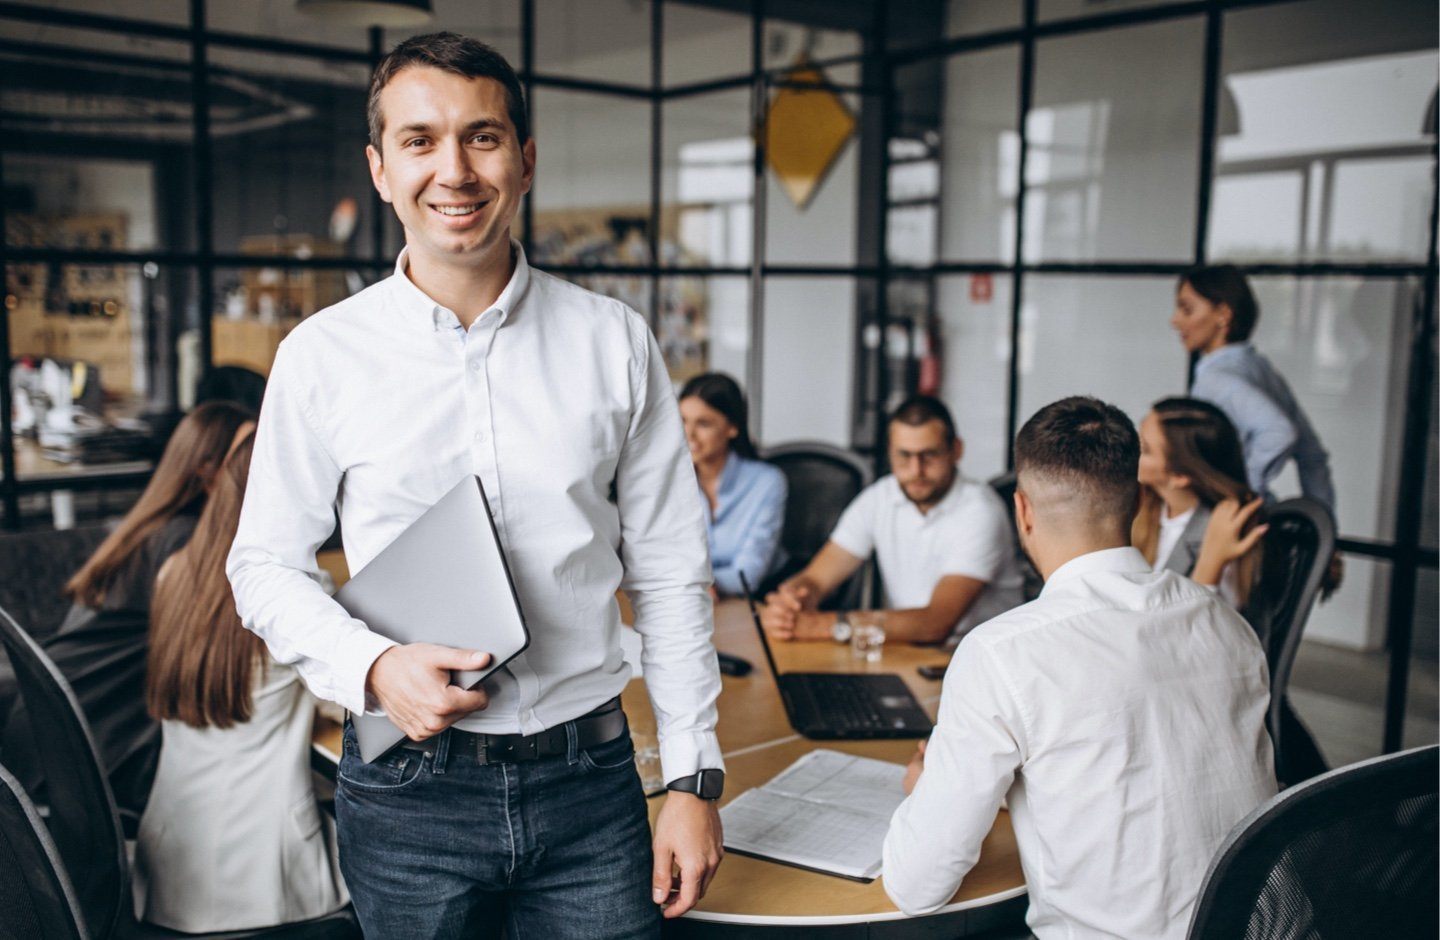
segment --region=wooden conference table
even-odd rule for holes
[[[1021,923],[1027,901],[1017,847],[1008,814],[1002,810],[983,846],[980,860],[949,905],[936,914],[908,919],[889,902],[880,881],[863,884],[738,855],[727,855],[705,898],[690,915],[666,924],[666,937],[756,936],[897,937],[957,937]],[[744,678],[724,676],[719,705],[718,733],[726,764],[726,792],[722,804],[745,790],[759,786],[811,750],[821,747],[902,763],[914,753],[915,741],[818,742],[799,737],[790,727],[745,602],[725,600],[716,606],[716,648],[748,659],[756,668]],[[949,654],[939,649],[887,644],[880,663],[868,666],[853,659],[847,646],[827,643],[775,643],[774,650],[780,671],[873,671],[899,673],[933,717],[941,683],[921,678],[916,672],[917,665],[946,663]],[[622,697],[633,733],[653,735],[656,725],[641,678],[630,682]],[[317,746],[333,755],[339,751],[339,729],[332,723],[317,725]],[[664,796],[650,799],[651,822],[658,815]]]

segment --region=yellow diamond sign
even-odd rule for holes
[[[797,207],[803,209],[813,197],[822,181],[854,131],[856,119],[837,93],[829,86],[823,71],[812,66],[802,57],[786,75],[786,83],[771,100],[765,126],[766,161],[788,195]]]

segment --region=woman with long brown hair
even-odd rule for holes
[[[1244,453],[1234,427],[1218,407],[1197,399],[1169,398],[1156,403],[1140,424],[1141,454],[1138,475],[1141,486],[1141,506],[1132,530],[1133,541],[1153,566],[1171,569],[1217,589],[1238,611],[1244,609],[1257,578],[1260,552],[1258,544],[1266,529],[1254,516],[1261,503],[1246,482]]]
[[[145,712],[143,691],[152,586],[163,563],[190,539],[211,482],[239,428],[254,417],[246,408],[229,402],[212,402],[195,407],[176,427],[139,500],[64,587],[74,603],[57,632],[41,644],[72,687],[86,715],[120,809],[135,816],[143,808],[158,751],[159,727]],[[34,746],[23,704],[9,716],[0,750],[26,786],[38,785],[38,761],[26,758]],[[0,678],[0,703],[9,713],[14,680],[8,673]]]
[[[163,745],[151,799],[140,824],[136,858],[145,883],[144,920],[176,930],[195,933],[263,928],[320,917],[341,908],[348,900],[335,860],[329,826],[322,819],[310,779],[308,756],[315,708],[296,671],[271,660],[262,641],[242,627],[224,568],[238,524],[253,446],[253,424],[241,429],[219,472],[190,542],[165,564],[158,579],[152,606],[146,702],[151,715],[162,723]]]

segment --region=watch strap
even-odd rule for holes
[[[718,800],[723,793],[724,779],[724,771],[717,769],[703,769],[694,774],[676,779],[667,784],[667,789],[690,793],[708,801]]]

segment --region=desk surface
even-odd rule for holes
[[[28,438],[16,436],[15,440],[16,472],[18,480],[62,483],[74,479],[104,474],[142,472],[153,468],[152,461],[138,460],[91,464],[58,461],[47,457],[38,443]]]
[[[797,736],[788,722],[745,603],[725,600],[716,609],[716,648],[749,659],[756,668],[744,678],[725,676],[719,704],[718,734],[725,757],[728,778],[724,803],[745,790],[762,784],[806,753],[820,747],[902,763],[914,752],[915,741],[817,742]],[[792,926],[853,923],[903,917],[886,898],[881,881],[862,884],[730,853],[691,919],[736,924],[788,924]],[[1025,886],[1008,814],[1002,811],[984,844],[981,858],[945,911],[983,907],[1023,895]],[[919,677],[916,665],[946,663],[946,651],[897,644],[885,646],[882,661],[869,669],[899,674],[933,716],[941,683]],[[773,648],[780,671],[856,671],[862,667],[853,660],[846,646],[825,642],[775,644]],[[655,722],[642,680],[634,680],[621,696],[633,730],[654,733]],[[317,728],[317,745],[338,754],[339,728],[323,721]],[[659,796],[649,801],[652,825],[665,798]]]

